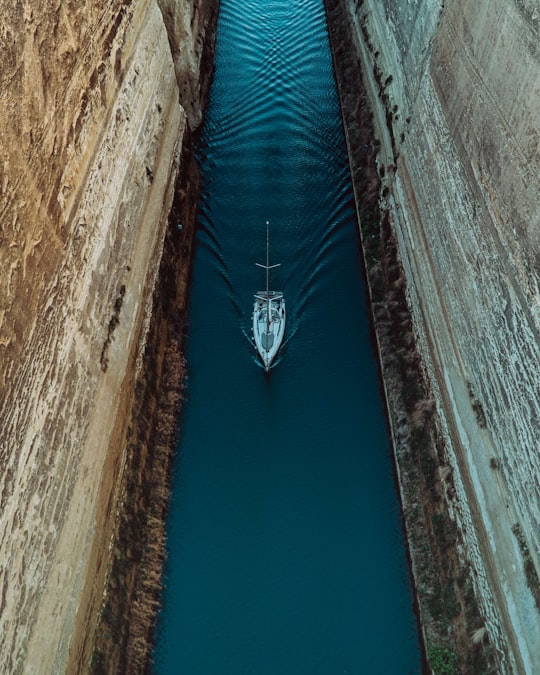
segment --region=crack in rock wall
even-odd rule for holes
[[[520,525],[537,572],[540,568],[540,300],[538,271],[540,267],[540,201],[537,194],[540,171],[540,42],[538,9],[528,2],[462,0],[443,6],[435,0],[349,2],[350,21],[354,24],[381,145],[379,163],[385,189],[383,204],[390,209],[409,283],[409,298],[421,347],[453,465],[459,499],[453,513],[464,534],[468,557],[477,571],[477,589],[492,641],[501,650],[503,667],[509,672],[538,672],[540,668],[540,617],[524,571],[523,558],[511,527]]]

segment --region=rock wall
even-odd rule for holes
[[[501,672],[538,672],[540,668],[540,624],[538,596],[540,561],[540,368],[540,297],[539,293],[540,245],[538,178],[540,174],[540,17],[536,3],[520,0],[461,0],[443,5],[435,0],[359,0],[344,3],[354,32],[351,48],[359,54],[374,116],[375,133],[380,143],[378,159],[382,181],[381,206],[389,211],[408,285],[408,297],[418,341],[444,441],[446,460],[454,478],[455,492],[446,506],[463,537],[460,553],[472,568],[487,632],[500,657]]]
[[[63,672],[76,632],[80,637],[94,620],[110,549],[112,527],[125,460],[125,441],[136,381],[141,372],[152,305],[185,132],[200,119],[201,99],[196,80],[212,30],[208,23],[217,2],[178,2],[176,10],[184,30],[166,24],[156,0],[97,2],[0,2],[3,20],[0,38],[2,65],[0,76],[0,267],[3,279],[0,289],[0,664],[1,672]],[[189,52],[188,67],[181,60]]]
[[[142,367],[135,386],[135,397],[129,418],[122,474],[116,483],[116,498],[114,506],[104,583],[96,586],[94,577],[87,575],[88,607],[100,607],[98,618],[77,616],[81,627],[72,643],[67,672],[81,672],[89,662],[93,674],[147,672],[152,653],[157,612],[161,602],[163,569],[166,552],[166,519],[169,503],[171,466],[176,448],[178,423],[186,370],[183,349],[186,321],[187,291],[198,200],[199,174],[190,135],[186,133],[180,159],[179,173],[156,285],[154,289],[152,314],[147,333]],[[97,558],[103,546],[95,537],[93,547]]]
[[[210,63],[213,58],[214,20],[218,0],[196,1],[158,0],[167,29],[179,89],[180,101],[187,115],[192,129],[197,128],[201,122],[205,95],[208,89],[212,68]]]

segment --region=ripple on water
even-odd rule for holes
[[[190,294],[187,354],[189,373],[187,402],[181,419],[179,453],[170,512],[165,600],[155,654],[156,672],[195,675],[321,675],[419,672],[418,644],[383,414],[370,344],[351,187],[322,3],[315,0],[221,0],[216,50],[216,68],[199,153],[202,170],[202,188]],[[264,286],[264,273],[253,263],[265,261],[265,221],[271,222],[271,261],[282,265],[270,273],[273,287],[286,293],[287,332],[274,369],[266,377],[258,362],[250,336],[253,293]]]

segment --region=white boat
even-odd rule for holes
[[[256,347],[267,373],[281,345],[284,335],[286,318],[285,301],[283,293],[269,290],[269,270],[279,266],[279,264],[269,265],[269,224],[267,221],[267,253],[266,264],[255,263],[266,270],[266,290],[258,292],[255,296],[253,312],[253,335]]]

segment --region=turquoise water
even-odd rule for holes
[[[416,624],[376,369],[370,342],[359,246],[350,181],[322,2],[311,0],[222,0],[218,27],[215,76],[199,151],[203,183],[190,298],[187,352],[189,375],[187,402],[179,425],[179,442],[170,515],[164,606],[157,632],[154,672],[190,675],[339,675],[419,673],[421,669]],[[264,272],[253,263],[265,261],[265,220],[271,221],[271,261],[282,263],[271,275],[273,289],[285,291],[288,312],[285,342],[274,368],[267,377],[257,359],[249,331],[253,293],[264,286]]]

